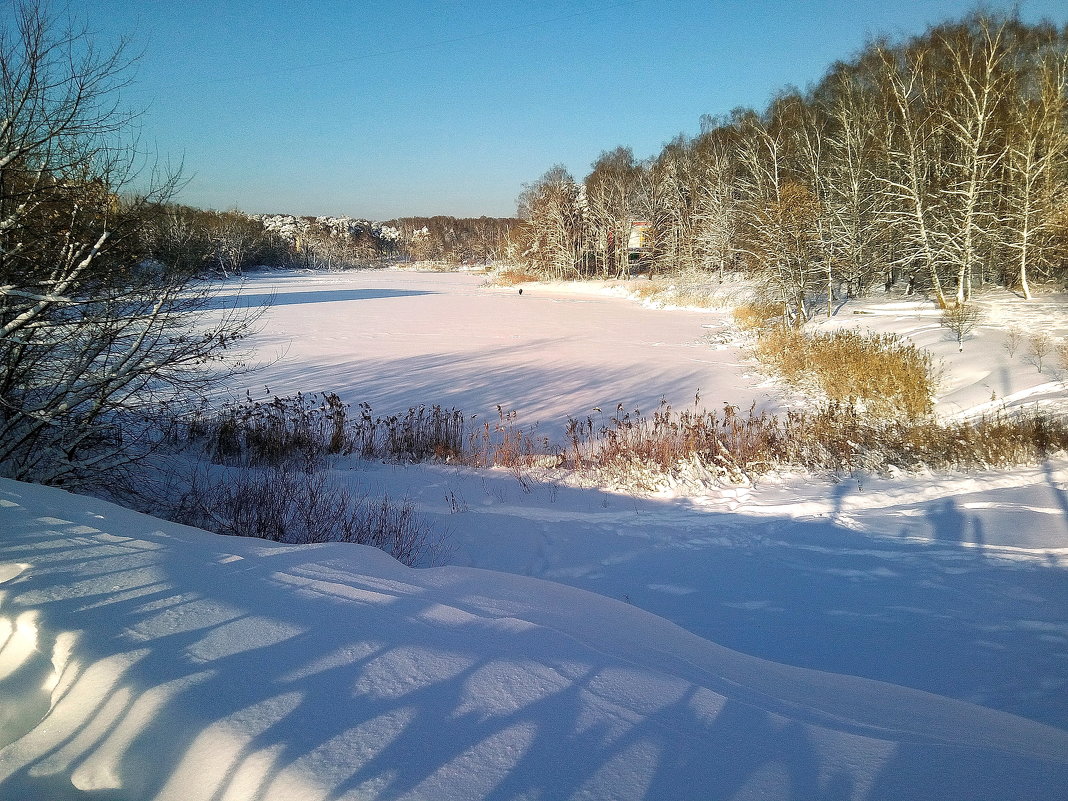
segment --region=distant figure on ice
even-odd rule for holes
[[[523,289],[521,288],[520,287],[518,291],[520,296],[521,295],[523,294]]]

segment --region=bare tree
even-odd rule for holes
[[[836,63],[813,89],[783,91],[761,112],[739,108],[726,120],[703,119],[699,137],[672,139],[641,173],[637,195],[641,217],[654,223],[655,245],[652,263],[668,271],[736,265],[761,280],[794,321],[803,321],[819,294],[830,302],[843,285],[861,293],[879,280],[889,288],[899,276],[908,276],[908,288],[929,291],[942,309],[967,303],[974,285],[995,277],[1029,296],[1031,280],[1068,278],[1068,30],[1049,23],[1027,26],[1017,16],[977,12],[899,42],[877,40],[848,62]],[[607,275],[622,236],[610,230],[635,210],[632,197],[608,213],[614,157],[633,163],[628,148],[603,155],[586,183],[591,227],[587,245]],[[532,254],[551,242],[528,239]]]
[[[940,325],[950,331],[958,345],[958,350],[963,352],[963,341],[976,327],[981,319],[981,313],[979,308],[973,304],[955,304],[942,312]]]
[[[1039,373],[1042,373],[1045,358],[1054,350],[1054,342],[1051,336],[1045,332],[1038,332],[1031,337],[1029,342],[1028,355],[1029,360],[1035,365]]]
[[[627,246],[631,223],[637,211],[642,177],[642,166],[636,161],[630,148],[621,147],[602,154],[592,166],[592,170],[584,182],[594,248],[598,255],[601,272],[604,277],[625,275],[628,268],[628,251]]]
[[[789,160],[792,133],[788,127],[788,115],[769,114],[771,125],[750,113],[741,120],[739,198],[743,221],[739,234],[740,248],[757,274],[764,280],[769,296],[782,306],[784,318],[799,326],[809,319],[808,299],[810,292],[822,282],[822,242],[819,230],[821,215],[820,203],[810,188],[791,175]]]
[[[837,64],[827,76],[823,96],[816,102],[827,119],[821,168],[812,180],[817,187],[825,210],[828,246],[828,281],[843,281],[851,292],[862,293],[882,275],[887,284],[895,282],[886,245],[887,198],[875,176],[882,166],[885,157],[888,126],[885,113],[865,84],[871,83],[867,70],[875,65],[851,65]]]
[[[889,163],[896,167],[880,176],[889,200],[888,218],[899,248],[897,266],[912,272],[918,267],[925,270],[940,309],[948,307],[939,271],[941,259],[938,237],[938,212],[931,192],[930,179],[936,169],[941,131],[938,126],[935,111],[929,104],[929,71],[925,68],[926,52],[922,50],[900,52],[881,45],[878,51],[883,64],[883,79],[889,102],[893,129]]]
[[[203,293],[189,292],[189,274],[144,266],[136,252],[136,227],[145,207],[174,190],[176,177],[160,181],[152,194],[131,199],[120,194],[137,157],[132,148],[116,145],[131,120],[118,106],[117,91],[124,84],[128,65],[123,46],[101,54],[85,30],[62,26],[41,3],[29,1],[10,4],[13,22],[0,33],[0,278],[0,474],[16,478],[69,486],[105,480],[114,488],[122,470],[146,452],[154,440],[152,421],[166,404],[176,404],[217,375],[222,353],[247,332],[249,321],[225,314],[213,324],[198,325],[191,315],[202,305]]]
[[[980,17],[949,29],[936,40],[944,49],[949,69],[936,83],[948,95],[937,106],[951,151],[942,168],[947,175],[943,208],[947,223],[944,254],[956,269],[956,304],[961,305],[969,300],[974,276],[980,265],[984,242],[991,234],[993,201],[996,190],[994,178],[1005,156],[1004,140],[998,128],[999,109],[1004,103],[1007,90],[1006,49],[1006,24]]]
[[[1057,211],[1068,193],[1062,180],[1068,155],[1068,52],[1054,50],[1043,54],[1032,73],[1024,77],[1024,85],[1019,87],[1012,107],[1009,145],[1006,161],[1008,203],[1004,207],[1001,222],[1006,227],[1006,244],[1016,256],[1015,278],[1025,299],[1031,299],[1030,281],[1034,266],[1049,261],[1049,247],[1042,247],[1056,221]]]

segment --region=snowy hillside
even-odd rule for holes
[[[545,581],[463,568],[405,569],[378,551],[358,546],[281,547],[206,534],[58,491],[6,481],[0,483],[3,648],[0,652],[6,749],[0,750],[0,793],[11,799],[333,799],[630,798],[1052,799],[1068,787],[1068,733],[992,710],[886,684],[787,667],[732,652],[629,605]]]

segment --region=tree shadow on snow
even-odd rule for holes
[[[43,777],[79,771],[81,785],[115,781],[129,797],[231,798],[302,797],[294,776],[313,776],[315,798],[566,798],[580,796],[662,800],[704,798],[863,799],[917,798],[1040,799],[1068,781],[1068,767],[973,743],[967,730],[943,736],[880,711],[872,721],[847,708],[852,692],[879,690],[866,683],[749,662],[648,614],[558,585],[466,568],[412,571],[369,548],[343,545],[291,548],[170,529],[150,534],[151,519],[114,512],[42,528],[38,520],[20,521],[7,509],[10,535],[0,541],[0,561],[35,561],[35,569],[4,584],[6,616],[33,609],[45,622],[38,648],[56,653],[56,631],[80,631],[82,639],[53,709],[53,724],[34,733],[21,752],[27,759],[0,782],[11,798],[41,790]],[[842,652],[855,649],[888,664],[927,648],[933,671],[972,658],[971,637],[1001,622],[987,607],[1004,589],[1023,583],[1044,603],[1064,600],[1063,572],[1015,566],[947,571],[946,544],[875,543],[832,525],[710,513],[709,533],[737,532],[736,543],[650,547],[637,555],[651,576],[666,575],[682,562],[708,582],[676,603],[689,603],[708,618],[703,635],[801,664],[828,650],[841,670]],[[885,766],[871,775],[864,757],[858,766],[833,744],[854,735],[885,742]],[[48,574],[48,585],[71,588],[66,594],[36,592],[34,576]],[[634,587],[636,605],[655,609],[656,591]],[[1034,642],[1003,642],[1014,653],[1035,660]],[[64,698],[100,698],[93,709],[64,708]],[[649,501],[644,510],[652,519],[669,505]],[[298,602],[256,605],[281,593]],[[905,602],[927,611],[912,617],[899,612]],[[628,625],[635,645],[620,646]],[[970,662],[961,669],[986,670],[992,666]],[[765,607],[733,603],[763,598]]]
[[[422,290],[379,289],[342,289],[263,293],[246,293],[210,296],[201,308],[205,310],[255,309],[263,307],[277,307],[281,306],[383,299],[435,294],[434,292]]]

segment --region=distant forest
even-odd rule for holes
[[[393,262],[428,261],[449,264],[488,264],[503,258],[510,238],[520,221],[515,218],[457,218],[449,216],[412,217],[380,222],[344,217],[316,217],[287,215],[251,215],[235,210],[220,212],[164,203],[151,209],[139,231],[142,253],[175,270],[232,275],[259,266],[299,266],[320,269],[342,269]]]
[[[967,304],[974,288],[992,281],[1030,298],[1032,282],[1068,281],[1068,29],[1049,24],[1027,25],[1016,18],[979,13],[940,25],[906,41],[873,40],[855,58],[833,64],[819,83],[805,91],[783,89],[762,112],[742,107],[723,117],[704,117],[698,136],[677,136],[652,158],[638,161],[628,146],[602,153],[582,182],[557,165],[526,187],[519,201],[522,223],[513,240],[513,255],[529,271],[554,278],[625,275],[635,267],[653,272],[744,273],[794,322],[803,321],[834,298],[898,284],[929,294],[943,307]],[[629,228],[635,219],[651,223],[651,240],[639,254],[628,249]]]

